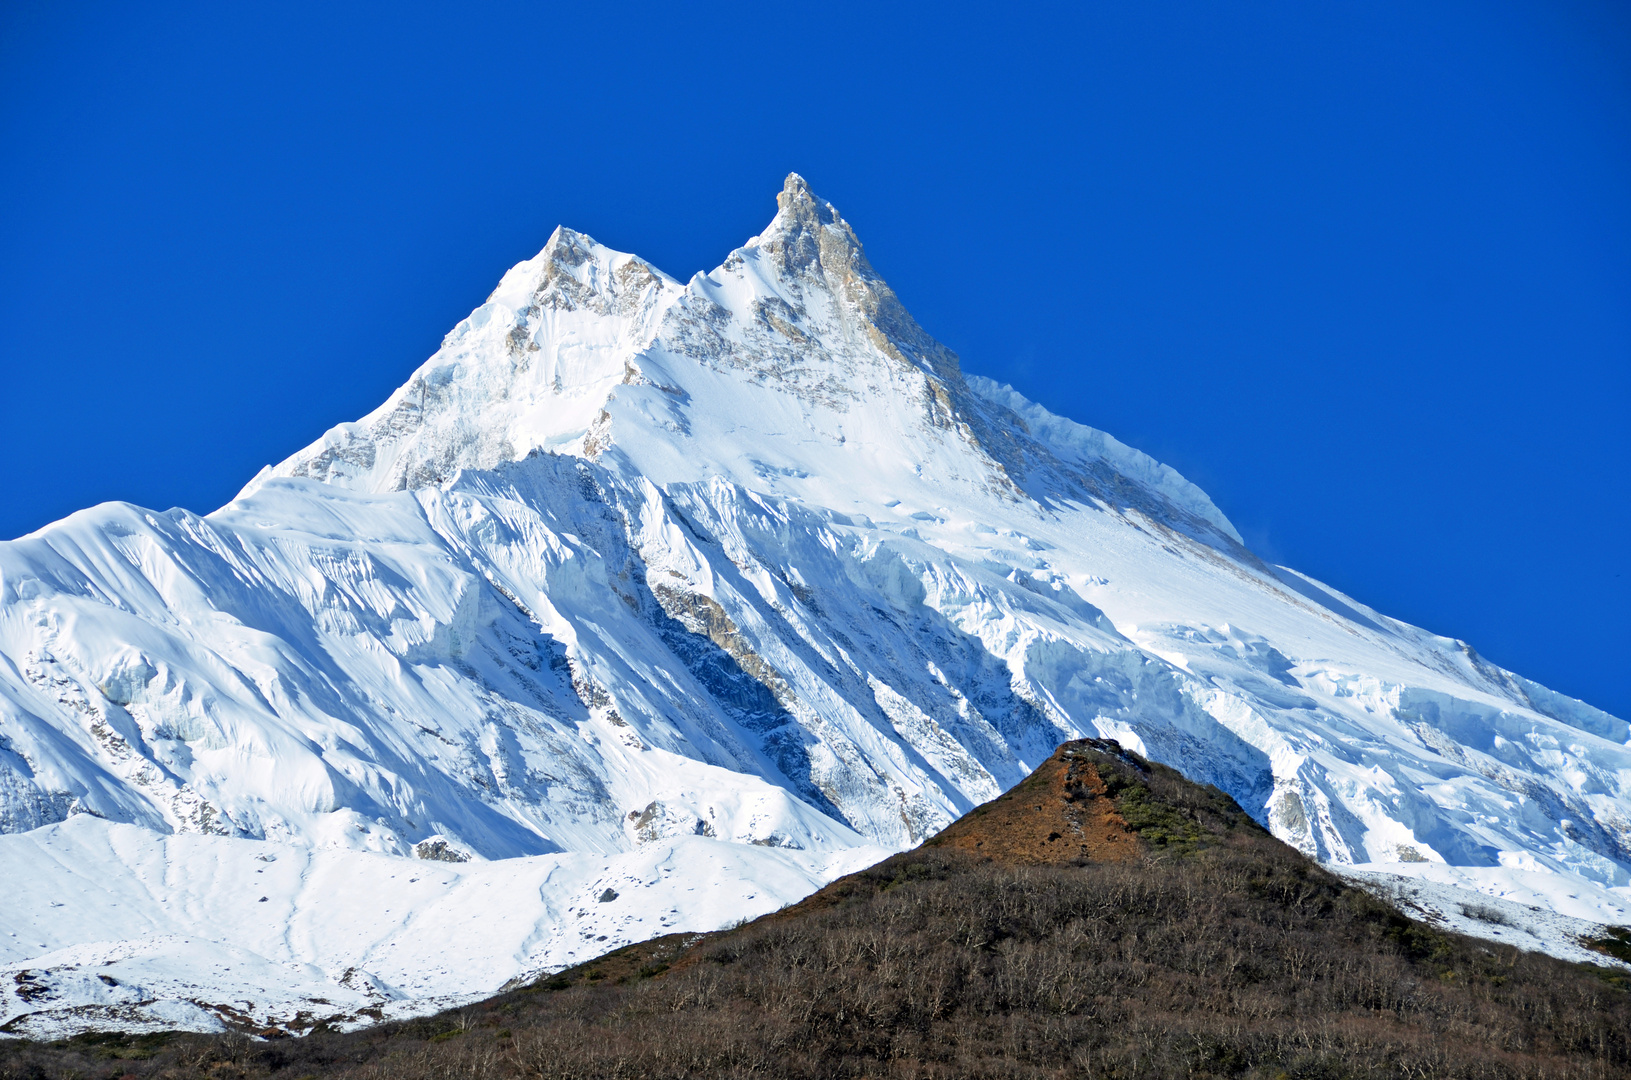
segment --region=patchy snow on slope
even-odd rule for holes
[[[14,992],[0,999],[0,1031],[46,1039],[89,1027],[214,1029],[241,1024],[300,1032],[321,1021],[340,1028],[452,1006],[493,993],[515,976],[571,965],[610,949],[665,933],[706,931],[795,902],[835,876],[862,868],[887,853],[863,845],[821,854],[680,834],[611,855],[560,854],[481,862],[449,863],[204,835],[168,835],[80,815],[67,822],[0,839],[0,871],[12,885],[7,904],[8,929],[0,939],[0,976]]]
[[[1488,664],[1466,645],[1398,622],[1295,571],[1261,562],[1204,494],[1169,468],[988,381],[962,376],[959,358],[920,329],[872,267],[848,223],[793,175],[765,232],[686,284],[564,228],[493,293],[379,409],[257,475],[234,502],[206,516],[105,503],[0,548],[0,865],[29,887],[0,907],[11,1032],[139,1023],[206,1026],[236,1015],[298,1027],[321,1013],[358,1022],[491,992],[502,980],[671,928],[709,929],[796,897],[884,852],[912,845],[1019,780],[1066,738],[1108,736],[1228,792],[1278,836],[1320,860],[1486,896],[1496,871],[1522,873],[1524,901],[1568,919],[1609,921],[1631,896],[1631,732],[1623,721]],[[613,881],[646,881],[649,914],[583,897],[626,890]],[[472,931],[497,897],[515,914]]]
[[[1606,927],[1631,924],[1631,898],[1622,890],[1610,890],[1578,881],[1570,892],[1560,892],[1555,875],[1533,873],[1504,867],[1461,867],[1440,863],[1364,864],[1338,868],[1343,877],[1392,902],[1405,912],[1441,928],[1526,950],[1543,952],[1568,961],[1631,969],[1631,965],[1584,946],[1584,940],[1603,938]]]

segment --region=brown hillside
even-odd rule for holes
[[[462,1011],[355,1032],[254,1043],[237,1036],[97,1036],[48,1045],[0,1044],[0,1080],[54,1078],[432,1078],[820,1078],[1242,1077],[1247,1078],[1440,1077],[1444,1078],[1631,1078],[1631,995],[1624,972],[1568,963],[1438,931],[1342,881],[1268,835],[1224,795],[1102,741],[1066,744],[1028,780],[915,849],[836,882],[799,904],[728,932],[672,936],[622,950]]]
[[[928,841],[926,846],[952,847],[1010,864],[1059,864],[1082,860],[1120,862],[1139,857],[1144,847],[1127,821],[1122,817],[1100,772],[1101,749],[1098,744],[1065,744],[1026,779],[1003,797],[976,808]]]

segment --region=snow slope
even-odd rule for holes
[[[569,915],[591,867],[647,880],[661,864],[697,896],[674,894],[671,924],[702,929],[796,896],[884,851],[911,844],[1019,780],[1065,738],[1106,735],[1226,790],[1282,838],[1329,863],[1406,871],[1442,866],[1459,887],[1498,892],[1506,870],[1555,910],[1612,923],[1631,905],[1631,729],[1621,720],[1487,664],[1463,643],[1427,634],[1251,553],[1207,496],[1168,467],[986,380],[961,375],[958,358],[920,329],[868,263],[849,225],[793,175],[766,232],[686,284],[564,228],[502,283],[382,407],[258,475],[231,504],[205,517],[106,503],[0,547],[0,832],[0,864],[12,879],[42,882],[0,906],[9,965],[54,994],[13,992],[0,1028],[94,1023],[93,1005],[174,1022],[184,1001],[254,1000],[257,1021],[420,1007],[491,990],[515,972],[568,962]],[[519,914],[436,972],[400,959],[434,941],[438,919],[481,922],[485,889]],[[105,910],[74,895],[74,868],[89,867],[149,905]],[[109,1004],[107,983],[78,975],[118,951],[147,996]],[[383,882],[422,871],[472,884],[446,893],[400,894]],[[388,905],[406,919],[402,946],[350,942],[346,926],[389,926]],[[258,891],[253,915],[203,915],[218,898]],[[284,878],[242,853],[265,849],[302,873]],[[346,983],[345,971],[368,971],[382,998]],[[742,890],[702,882],[726,865]]]

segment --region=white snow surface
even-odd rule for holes
[[[488,995],[508,980],[576,963],[617,947],[663,934],[712,930],[734,919],[763,914],[800,899],[834,876],[860,869],[886,854],[866,845],[821,854],[747,845],[698,836],[678,836],[612,855],[568,853],[456,864],[199,834],[170,834],[80,815],[62,823],[0,838],[0,860],[29,871],[14,881],[7,932],[0,939],[0,976],[13,991],[4,1011],[7,1032],[39,1038],[105,1026],[135,1031],[179,1027],[212,1030],[235,1024],[303,1031],[320,1019],[344,1027],[461,1004]]]
[[[1401,623],[1250,551],[1207,496],[1168,467],[987,380],[963,377],[957,357],[918,327],[868,263],[849,225],[794,175],[766,232],[686,284],[565,228],[519,266],[385,405],[256,476],[235,501],[207,516],[104,503],[0,547],[0,820],[2,1031],[47,1034],[95,1026],[346,1023],[438,1007],[656,932],[709,929],[780,905],[929,833],[1017,782],[1066,738],[1103,735],[1223,789],[1285,841],[1330,864],[1543,909],[1554,928],[1531,940],[1568,956],[1575,936],[1631,908],[1631,733],[1626,722],[1490,665],[1464,644]]]

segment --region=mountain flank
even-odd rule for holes
[[[1631,1077],[1631,979],[1622,971],[1575,964],[1433,929],[1335,876],[1257,826],[1228,796],[1103,740],[1067,742],[1025,781],[915,848],[837,881],[797,904],[728,931],[658,938],[539,979],[462,1010],[341,1035],[319,1027],[303,1038],[257,1042],[241,1031],[224,1036],[87,1034],[61,1043],[0,1045],[0,1078],[289,1077],[413,1078],[439,1076],[572,1078],[817,1077]]]
[[[1063,742],[1105,737],[1221,791],[1292,849],[1408,893],[1452,925],[1590,964],[1631,948],[1603,927],[1631,925],[1631,724],[1483,661],[1467,644],[1413,627],[1248,550],[1217,504],[1170,467],[974,373],[907,312],[849,222],[796,174],[787,177],[765,230],[684,281],[566,227],[511,270],[382,404],[257,475],[230,504],[205,515],[107,502],[0,546],[0,1038],[58,1039],[89,1030],[341,1028],[428,1015],[660,933],[702,933],[774,911],[930,837],[1019,784]],[[982,875],[1139,873],[1148,860],[1217,860],[1213,810],[1174,811],[1104,762],[1051,778],[1029,803],[998,803],[911,859]],[[969,272],[989,277],[985,303],[1024,309],[1024,267],[985,267],[971,244]],[[963,959],[986,971],[988,944]]]

